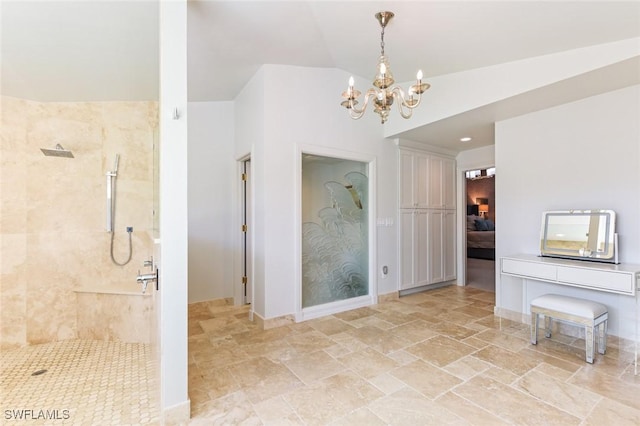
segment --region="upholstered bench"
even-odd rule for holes
[[[588,300],[559,295],[547,294],[532,300],[531,305],[531,344],[537,344],[538,321],[539,315],[544,315],[545,321],[545,337],[551,337],[552,318],[562,321],[584,326],[585,330],[585,339],[586,359],[587,363],[593,363],[594,355],[594,344],[595,338],[594,329],[598,328],[598,352],[603,355],[606,350],[606,339],[608,315],[607,307],[602,304]]]

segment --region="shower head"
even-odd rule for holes
[[[41,149],[41,150],[45,156],[65,157],[66,158],[74,158],[74,157],[71,151],[65,150],[60,144],[56,144],[55,149]]]

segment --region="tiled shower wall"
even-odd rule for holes
[[[74,338],[78,336],[78,314],[74,287],[93,287],[98,290],[114,286],[140,290],[135,280],[138,269],[143,270],[143,262],[153,253],[153,145],[158,126],[158,102],[71,102],[67,103],[37,102],[1,96],[0,242],[1,246],[0,277],[0,347],[7,348]],[[133,226],[133,259],[124,267],[113,265],[110,256],[110,234],[106,232],[106,172],[113,169],[116,152],[120,155],[116,192],[115,243],[114,255],[119,262],[126,260],[128,252],[127,226]],[[45,157],[39,148],[53,149],[57,143],[72,151],[75,158]]]

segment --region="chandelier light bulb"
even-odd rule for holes
[[[349,79],[349,83],[348,83],[350,88],[352,88],[354,85],[354,79],[352,75]]]
[[[423,76],[423,74],[422,70],[418,70],[417,74],[416,76],[418,81],[422,80]]]
[[[386,74],[386,65],[383,63],[381,63],[380,66],[380,72],[382,75]]]

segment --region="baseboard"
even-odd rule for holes
[[[523,313],[510,310],[496,306],[494,306],[494,315],[498,317],[521,323],[530,323],[530,315]]]
[[[190,399],[186,400],[186,401],[167,408],[163,410],[162,417],[162,425],[171,426],[178,425],[182,426],[188,424],[190,417]]]
[[[279,317],[272,318],[266,319],[257,313],[253,311],[253,320],[256,324],[261,330],[266,330],[283,326],[293,324],[295,323],[295,319],[294,315],[286,315]]]
[[[389,293],[383,294],[379,294],[378,297],[378,303],[390,302],[391,301],[397,300],[399,299],[399,295],[398,291],[394,291]]]
[[[429,290],[437,289],[440,288],[452,285],[456,285],[456,280],[447,281],[433,284],[429,284],[422,286],[398,291],[400,297]]]

